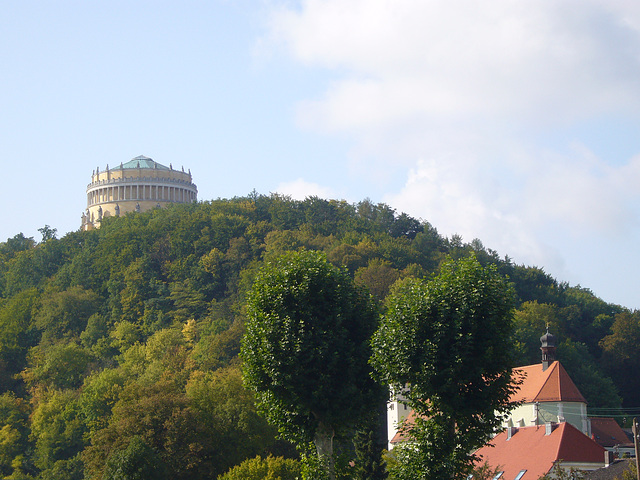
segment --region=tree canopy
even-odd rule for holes
[[[241,353],[246,383],[255,392],[259,408],[279,430],[283,436],[301,445],[311,441],[315,443],[319,457],[329,463],[332,477],[333,438],[335,434],[352,429],[375,407],[383,392],[371,379],[369,363],[370,351],[369,340],[377,325],[377,311],[369,294],[357,287],[347,273],[330,264],[323,253],[304,251],[287,253],[266,264],[258,274],[248,299],[248,320]]]
[[[508,399],[515,389],[512,378],[513,362],[509,343],[514,303],[512,289],[493,266],[483,267],[474,256],[445,263],[437,277],[427,282],[417,279],[409,279],[397,286],[388,299],[386,313],[373,339],[374,355],[372,361],[380,379],[397,391],[403,391],[408,403],[416,415],[414,424],[407,427],[410,438],[409,446],[399,449],[400,460],[396,468],[396,479],[427,479],[462,478],[470,472],[474,458],[469,453],[486,443],[500,423],[500,414],[506,414],[512,407]]]
[[[640,350],[633,349],[638,313],[604,302],[586,288],[559,282],[539,267],[519,265],[475,240],[467,243],[459,236],[443,237],[433,225],[367,199],[356,203],[312,197],[302,200],[253,192],[246,196],[179,205],[104,219],[99,230],[70,232],[61,236],[51,226],[41,228],[41,242],[20,233],[0,243],[0,475],[11,478],[32,479],[101,477],[109,459],[117,459],[138,435],[165,464],[169,478],[209,479],[256,455],[291,458],[297,455],[290,443],[277,439],[275,429],[256,413],[253,394],[241,386],[239,349],[246,328],[247,296],[261,267],[286,253],[303,250],[321,252],[329,263],[360,288],[369,289],[378,306],[383,305],[395,283],[436,277],[448,255],[459,260],[473,254],[482,266],[492,265],[511,282],[516,294],[516,324],[512,345],[518,365],[539,362],[539,339],[548,320],[559,340],[558,352],[572,378],[587,397],[590,407],[619,408],[619,393],[626,407],[637,406],[637,390],[626,373],[640,363]],[[335,437],[346,459],[373,466],[378,459],[361,459],[360,452],[375,451],[363,444],[359,452],[348,447],[354,432]]]

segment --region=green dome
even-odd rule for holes
[[[145,169],[170,170],[170,168],[160,164],[156,162],[152,159],[146,156],[140,155],[123,164],[121,164],[120,168],[127,169],[137,169],[135,168]]]

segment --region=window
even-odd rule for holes
[[[497,480],[502,477],[502,476],[504,472],[505,471],[501,471],[499,472],[494,476],[492,480]]]
[[[524,475],[525,474],[527,470],[525,469],[523,470],[521,470],[515,478],[514,480],[521,480]]]

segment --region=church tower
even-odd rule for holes
[[[540,338],[541,346],[540,348],[542,353],[542,368],[544,372],[556,359],[556,340],[554,335],[549,333],[548,326],[546,333]]]

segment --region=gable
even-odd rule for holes
[[[546,402],[576,402],[587,403],[585,399],[573,382],[562,365],[558,361],[554,361],[544,372],[542,369],[542,364],[531,365],[514,369],[514,377],[522,379],[522,383],[519,387],[518,391],[509,400],[523,403]]]

